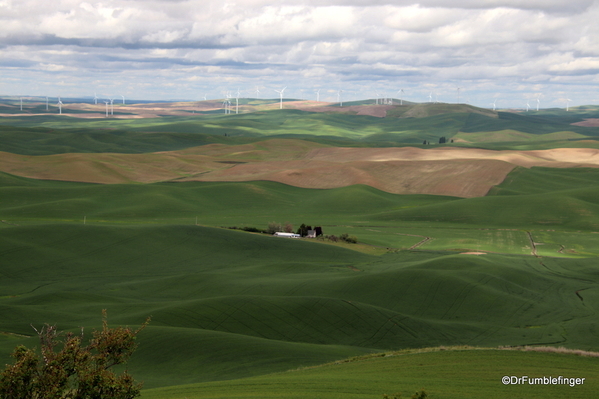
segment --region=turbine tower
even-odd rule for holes
[[[59,114],[62,114],[62,106],[63,104],[59,96],[58,98],[58,102],[57,104],[59,108]]]
[[[120,95],[122,98],[122,104],[125,105],[125,98],[122,94]]]
[[[340,103],[340,107],[342,107],[341,92],[342,94],[343,90],[338,90],[337,94],[339,105]]]
[[[317,94],[317,98],[316,101],[319,102],[319,94],[321,89],[317,89],[319,90],[315,90],[316,94]]]
[[[256,87],[256,98],[259,98],[259,95],[260,91],[258,87]]]
[[[571,99],[567,99],[566,102],[566,111],[569,111],[569,102],[573,101]]]
[[[97,93],[94,93],[94,104],[97,105],[97,102],[98,98]]]
[[[239,102],[239,98],[240,94],[239,87],[236,94],[236,114],[238,114]]]
[[[113,107],[113,103],[114,99],[112,98],[110,98],[111,112],[111,117],[113,114],[114,109]]]
[[[400,105],[403,105],[403,97],[404,91],[405,90],[401,89],[399,90],[398,91],[399,95],[400,93]]]
[[[227,91],[225,100],[223,102],[225,114],[230,114],[230,98],[231,96],[229,92],[228,93]]]
[[[280,95],[280,109],[282,109],[283,100],[283,96],[284,90],[287,88],[285,87],[281,90],[280,91],[275,89],[275,91],[279,93]]]
[[[536,100],[537,101],[537,105],[536,110],[539,111],[540,97],[539,95]]]
[[[105,102],[106,110],[106,119],[108,116],[108,107],[109,101],[103,101]]]
[[[493,106],[493,111],[497,110],[496,109],[496,98],[493,103],[491,103]]]
[[[530,101],[527,101],[526,106],[527,107],[526,110],[528,112],[530,107],[529,102]]]

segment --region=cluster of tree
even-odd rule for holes
[[[262,230],[255,227],[248,226],[240,227],[234,226],[226,227],[227,229],[240,230],[249,232],[266,233],[266,230]],[[225,228],[225,227],[224,226],[222,227]]]
[[[83,342],[83,328],[79,334],[57,332],[56,327],[47,324],[39,330],[36,329],[40,342],[40,354],[34,349],[30,349],[22,345],[16,347],[11,356],[15,359],[15,363],[7,366],[0,376],[0,399],[81,399],[85,398],[96,399],[131,399],[140,395],[141,384],[136,382],[126,371],[118,375],[110,369],[114,366],[126,363],[136,348],[136,336],[150,322],[149,317],[139,329],[134,331],[127,327],[108,328],[106,311],[103,310],[103,330],[93,332],[92,337],[87,346]]]
[[[287,222],[283,224],[276,222],[269,222],[267,228],[265,232],[269,234],[273,234],[276,232],[280,232],[293,233],[293,226],[291,223]]]
[[[342,241],[348,243],[354,243],[354,244],[358,242],[358,240],[356,236],[350,236],[349,234],[345,233],[339,236],[331,235],[321,236],[322,239],[326,239],[333,242],[337,242]]]
[[[262,230],[255,227],[236,227],[238,226],[227,227],[230,229],[234,229],[241,230],[249,232],[255,232],[269,234],[273,234],[279,232],[294,233],[293,226],[289,221],[283,224],[276,222],[269,222],[266,229]],[[316,237],[323,236],[323,231],[321,226],[316,226],[313,228],[309,225],[301,224],[296,233],[303,237],[307,236],[309,230],[314,230]]]
[[[322,228],[319,226],[317,226],[313,228],[309,225],[301,224],[296,233],[303,237],[307,236],[309,230],[314,230],[315,232],[316,237],[322,236],[323,234]]]
[[[442,136],[443,137],[440,137],[438,142],[439,144],[443,144],[447,143],[447,141],[446,137]],[[430,141],[424,140],[423,143],[423,145],[430,145]],[[453,139],[451,139],[450,142],[453,143]]]

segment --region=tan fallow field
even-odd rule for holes
[[[251,144],[237,145],[213,144],[176,151],[141,154],[91,154],[87,153],[34,156],[0,153],[0,171],[31,178],[111,184],[117,183],[173,181],[238,181],[269,180],[300,187],[324,189],[359,184],[365,184],[387,192],[399,194],[431,194],[464,197],[484,196],[492,186],[501,183],[509,172],[518,166],[527,167],[539,166],[560,168],[579,167],[599,167],[599,149],[565,148],[542,150],[520,151],[510,150],[498,151],[449,147],[424,149],[409,147],[387,148],[352,148],[330,147],[315,143],[291,139],[272,139]]]

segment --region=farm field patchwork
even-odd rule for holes
[[[108,309],[110,325],[139,325],[151,314],[152,324],[139,335],[139,348],[127,367],[136,379],[146,382],[142,397],[186,398],[223,397],[367,398],[403,392],[405,398],[423,387],[432,398],[490,397],[588,397],[597,388],[597,358],[562,354],[496,350],[500,346],[547,346],[596,351],[599,268],[595,267],[599,249],[599,169],[597,165],[597,127],[580,125],[599,115],[595,108],[518,115],[444,104],[378,107],[355,103],[342,112],[315,104],[287,104],[298,109],[270,112],[277,102],[246,101],[242,109],[257,111],[228,118],[216,114],[217,104],[202,104],[204,116],[187,104],[125,106],[117,119],[95,118],[93,107],[71,106],[82,116],[20,115],[8,106],[0,124],[0,233],[0,364],[9,362],[9,353],[18,344],[37,345],[31,325],[55,324],[61,329],[90,332],[99,327],[102,309]],[[325,238],[292,240],[242,230],[262,230],[272,223],[321,226],[325,235],[356,235],[359,244],[333,242]],[[502,385],[502,375],[558,375],[589,378],[583,386],[538,387]],[[422,140],[436,141],[441,135],[455,139],[455,144],[423,145]],[[408,350],[428,347],[436,348],[415,354]],[[333,181],[344,184],[324,185],[326,175]]]

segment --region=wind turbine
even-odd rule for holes
[[[229,106],[230,102],[229,97],[230,99],[230,93],[228,92],[227,91],[225,100],[223,102],[224,110],[225,114],[229,114],[230,113]]]
[[[493,111],[497,110],[496,109],[496,98],[493,103],[491,103],[493,106]]]
[[[539,111],[540,97],[540,95],[539,95],[536,100],[537,101],[537,105],[536,110]]]
[[[110,98],[111,111],[111,115],[113,115],[114,108],[113,107],[113,103],[114,99],[112,98]]]
[[[232,96],[230,92],[227,92],[226,96],[225,113],[227,114],[231,114],[231,100],[230,100]]]
[[[529,102],[530,101],[527,101],[526,106],[527,107],[526,110],[528,112],[530,107]]]
[[[282,90],[279,90],[281,91],[275,89],[275,91],[279,93],[280,95],[280,109],[282,109],[283,99],[283,93],[286,88],[285,86]]]
[[[125,102],[125,98],[122,94],[120,95],[122,98],[122,103],[124,106]]]
[[[62,104],[63,104],[59,96],[58,98],[58,102],[57,104],[59,108],[59,114],[62,114]]]
[[[238,114],[239,96],[240,94],[239,87],[236,94],[236,114]]]
[[[571,99],[567,99],[566,102],[567,107],[566,105],[566,111],[569,111],[569,102],[573,101]]]
[[[109,101],[104,101],[106,106],[106,117],[108,117],[108,107]]]
[[[339,105],[340,103],[340,107],[342,107],[341,94],[344,91],[342,90],[338,90],[337,94]]]
[[[256,98],[259,98],[259,95],[260,91],[258,87],[256,87]]]
[[[98,101],[97,93],[94,93],[94,104],[97,105],[97,99]]]
[[[405,90],[401,89],[399,90],[398,91],[399,95],[400,93],[400,105],[403,105],[403,97],[404,91]]]
[[[321,89],[317,89],[319,90],[315,90],[316,94],[317,94],[317,98],[316,101],[319,102],[319,94]]]
[[[432,103],[432,92],[430,92],[429,95],[429,103]]]
[[[379,99],[380,95],[378,92],[379,91],[376,91],[376,105],[380,104],[379,103]]]

